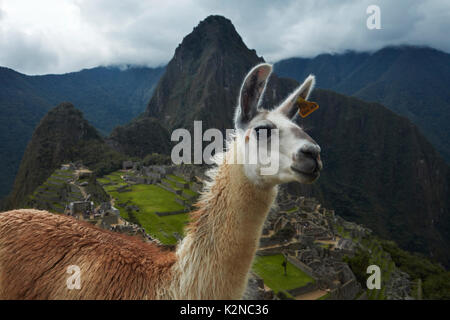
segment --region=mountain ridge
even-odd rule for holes
[[[53,171],[60,167],[62,163],[80,161],[96,173],[101,174],[120,168],[125,158],[107,146],[103,139],[94,127],[89,124],[84,118],[82,112],[75,108],[73,104],[65,102],[52,109],[45,115],[36,128],[23,156],[11,193],[6,199],[5,207],[14,208],[23,206],[27,197],[51,175]]]
[[[448,143],[450,139],[450,93],[448,89],[450,85],[450,54],[429,47],[404,45],[386,47],[372,53],[362,52],[349,52],[341,54],[324,54],[311,58],[292,58],[280,61],[275,64],[275,70],[282,76],[290,77],[297,80],[301,79],[313,69],[318,77],[318,87],[357,97],[367,101],[379,102],[398,114],[405,116],[415,123],[449,163],[450,159],[450,147]]]
[[[154,85],[164,71],[163,67],[154,69],[141,67],[135,67],[122,70],[118,67],[100,67],[59,75],[28,76],[7,68],[0,67],[0,137],[0,152],[9,156],[0,158],[0,198],[9,193],[20,164],[22,156],[36,126],[49,110],[63,101],[70,101],[83,111],[86,117],[101,133],[106,135],[117,125],[124,124],[143,111],[152,93]]]

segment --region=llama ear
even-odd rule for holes
[[[254,67],[247,75],[244,80],[240,91],[239,104],[236,111],[235,122],[236,128],[244,128],[258,112],[258,106],[262,96],[266,87],[267,81],[272,71],[272,65],[266,63],[262,63]]]
[[[315,78],[313,75],[309,75],[299,87],[285,99],[285,101],[276,109],[285,115],[290,119],[294,118],[297,114],[298,110],[296,103],[295,103],[299,97],[301,97],[306,100],[307,100],[314,87],[315,83]]]

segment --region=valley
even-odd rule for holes
[[[336,215],[333,210],[326,210],[314,198],[294,197],[282,189],[265,225],[250,277],[246,298],[258,299],[412,299],[417,296],[417,281],[401,270],[369,229],[347,221]],[[124,161],[122,169],[98,178],[87,168],[80,164],[64,164],[28,197],[29,207],[49,210],[55,214],[67,214],[105,229],[141,237],[146,241],[151,241],[172,250],[185,236],[185,227],[189,222],[189,215],[202,187],[202,182],[206,177],[202,168],[191,165],[172,166],[162,165],[144,165],[140,162]],[[382,290],[363,290],[366,277],[365,270],[359,270],[357,260],[369,255],[369,260],[364,263],[379,265],[382,271]],[[283,270],[283,261],[286,261],[286,275]]]

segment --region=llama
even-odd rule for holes
[[[147,243],[135,238],[100,229],[69,217],[31,209],[14,210],[0,214],[0,299],[239,299],[243,296],[265,219],[276,197],[278,184],[294,181],[310,184],[318,178],[321,169],[320,146],[291,120],[297,113],[296,100],[300,97],[307,99],[314,85],[314,77],[310,76],[282,103],[271,111],[259,109],[259,105],[272,69],[271,65],[264,63],[253,68],[244,79],[235,116],[236,135],[229,144],[221,162],[209,174],[211,178],[192,213],[185,237],[174,251],[164,250],[152,243]],[[270,135],[262,135],[263,129],[278,129],[280,144],[278,152],[279,168],[277,174],[261,175],[262,162],[248,163],[234,160],[243,158],[245,144],[251,139],[271,141]],[[69,288],[67,282],[69,277],[68,266],[79,266],[80,288]]]

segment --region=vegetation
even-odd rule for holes
[[[389,253],[394,261],[397,267],[410,275],[412,280],[418,281],[420,278],[422,282],[422,299],[439,299],[446,300],[450,299],[450,272],[447,271],[440,265],[419,254],[413,254],[399,248],[395,242],[383,240],[379,240],[383,249]],[[413,291],[413,293],[417,298],[417,292]]]
[[[155,156],[154,153],[166,154],[170,153],[171,147],[171,142],[169,132],[160,123],[160,122],[152,118],[140,117],[123,126],[119,126],[114,129],[110,136],[110,140],[114,143],[115,147],[121,152],[129,156],[142,158],[146,157],[144,162],[161,161],[167,161],[167,158],[160,156]],[[151,157],[147,157],[150,153]]]
[[[76,180],[75,172],[71,170],[61,170],[59,169],[54,171],[48,179],[44,183],[34,190],[34,192],[25,199],[24,206],[34,208],[45,210],[56,213],[63,213],[67,205],[71,202],[84,200],[84,197],[81,191],[82,188],[88,194],[90,194],[90,198],[94,203],[96,205],[111,200],[109,196],[97,181],[94,174],[88,178]],[[86,186],[80,187],[79,184],[83,182],[87,182]]]
[[[90,123],[96,127],[101,133],[107,135],[115,126],[125,124],[144,110],[151,96],[155,85],[164,71],[164,68],[131,67],[124,70],[113,67],[101,67],[60,75],[28,76],[0,66],[0,135],[1,139],[0,144],[0,177],[0,199],[10,192],[26,147],[32,137],[33,131],[48,111],[56,105],[64,101],[70,101],[83,111]]]
[[[154,153],[153,153],[146,156],[145,157],[142,162],[144,166],[157,165],[168,165],[172,164],[172,162],[170,156],[164,154]]]
[[[118,188],[123,187],[128,185],[121,179],[121,172],[114,172],[99,179],[99,182],[103,184],[105,189],[115,200],[115,204],[119,210],[122,217],[127,220],[142,226],[147,233],[158,239],[165,244],[175,244],[177,241],[173,233],[175,232],[180,235],[184,235],[184,228],[188,220],[188,214],[184,213],[166,216],[159,216],[154,212],[163,212],[183,210],[185,208],[175,201],[176,195],[163,189],[156,185],[145,185],[141,184],[128,186],[125,191],[119,192]]]
[[[440,299],[445,300],[450,298],[450,272],[448,272],[440,265],[431,261],[430,259],[422,255],[408,252],[399,248],[395,242],[381,239],[377,237],[372,236],[364,238],[360,241],[361,245],[358,249],[353,257],[345,257],[344,260],[350,267],[363,288],[366,288],[366,282],[368,275],[366,272],[367,266],[374,264],[380,266],[382,273],[382,290],[367,290],[368,299],[385,299],[385,293],[383,289],[383,283],[389,280],[392,272],[397,268],[409,275],[414,284],[411,293],[412,297],[419,298],[419,294],[417,285],[420,278],[422,285],[421,298],[426,299]]]
[[[282,265],[284,260],[284,256],[280,254],[275,255],[265,256],[256,256],[253,267],[253,271],[264,280],[264,283],[276,293],[304,286],[314,281],[315,280],[289,262],[287,264],[287,275],[284,275],[284,269]]]
[[[111,191],[110,194],[119,201],[117,203],[124,203],[129,202],[136,205],[145,212],[164,212],[182,210],[182,206],[174,201],[176,196],[172,193],[161,188],[155,185],[132,185],[128,187],[132,190],[128,192],[123,192]]]
[[[81,161],[86,166],[95,172],[99,176],[120,168],[125,157],[112,149],[107,145],[96,130],[83,117],[82,113],[69,103],[63,103],[48,112],[36,129],[22,159],[21,165],[14,184],[13,190],[8,198],[7,206],[12,209],[22,206],[26,198],[56,170],[64,163]]]

